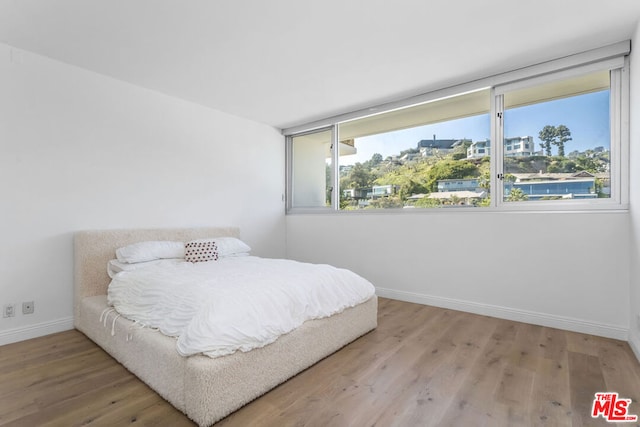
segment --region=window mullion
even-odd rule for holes
[[[332,181],[331,204],[333,210],[340,210],[340,179],[339,168],[340,146],[340,140],[338,126],[333,124],[332,129],[332,140],[331,144],[332,148],[331,152],[332,158]]]
[[[285,192],[286,196],[285,201],[285,208],[287,212],[291,210],[293,206],[292,199],[293,201],[293,170],[294,166],[293,155],[293,136],[286,136],[285,141],[286,178],[285,183]]]
[[[491,165],[491,207],[500,207],[503,203],[503,194],[504,190],[503,183],[503,179],[497,178],[504,176],[504,169],[502,160],[504,147],[502,142],[504,139],[504,130],[503,126],[504,108],[503,95],[495,95],[495,89],[492,89],[491,94],[491,155],[490,159]]]
[[[623,164],[623,159],[628,159],[628,143],[621,143],[628,140],[628,135],[624,133],[624,129],[628,129],[628,117],[623,117],[624,112],[629,110],[622,105],[628,100],[624,96],[629,90],[623,90],[624,81],[623,74],[627,69],[615,69],[610,72],[611,85],[610,90],[610,122],[611,144],[610,150],[611,154],[610,165],[612,171],[619,171],[619,173],[612,173],[610,178],[611,182],[611,197],[618,203],[628,203],[628,188],[623,184],[628,182],[628,165]]]

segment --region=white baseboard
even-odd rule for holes
[[[410,302],[467,312],[493,317],[560,329],[628,341],[629,337],[629,332],[627,328],[560,316],[505,307],[454,299],[383,288],[375,288],[378,296]],[[633,349],[638,357],[638,349]]]
[[[73,321],[73,317],[69,317],[27,326],[1,331],[0,332],[0,345],[3,345],[26,340],[64,331],[69,330],[74,328]]]

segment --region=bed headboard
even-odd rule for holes
[[[74,237],[74,316],[76,325],[79,314],[79,302],[85,297],[99,295],[106,295],[110,279],[107,273],[107,262],[115,257],[115,249],[130,244],[143,241],[160,240],[188,241],[199,238],[224,237],[222,236],[239,237],[239,227],[204,227],[202,228],[135,229],[121,230],[94,230],[77,232]]]

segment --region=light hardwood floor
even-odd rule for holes
[[[257,426],[573,426],[610,425],[601,418],[592,420],[590,413],[595,391],[614,391],[633,400],[629,413],[640,415],[640,365],[625,342],[381,298],[378,328],[219,422],[218,427]],[[0,426],[114,426],[137,425],[160,426],[192,426],[191,422],[80,333],[70,331],[0,347]]]

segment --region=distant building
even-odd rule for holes
[[[490,139],[485,140],[472,142],[472,143],[467,149],[467,158],[481,158],[490,155]]]
[[[374,199],[391,195],[396,194],[397,190],[398,190],[399,186],[393,185],[380,185],[378,186],[373,186],[369,192],[367,192],[367,198],[371,198]]]
[[[392,195],[396,194],[400,186],[394,185],[380,185],[364,188],[359,188],[343,189],[342,192],[343,197],[350,199],[375,199]]]
[[[460,146],[466,142],[471,143],[471,140],[463,139],[436,139],[436,135],[433,135],[433,139],[429,140],[428,139],[420,140],[417,145],[418,151],[419,149],[421,157],[427,157],[435,155],[436,153],[445,154],[452,152],[456,147]]]
[[[518,188],[532,200],[547,198],[574,198],[578,199],[597,198],[596,188],[595,184],[596,176],[585,171],[574,173],[556,173],[512,174],[516,177],[516,181],[512,183],[505,183],[505,196],[508,196],[512,188]],[[603,182],[604,187],[604,193],[607,183]]]
[[[523,137],[512,137],[504,139],[504,157],[522,157],[535,155],[535,145],[532,136],[525,136]],[[467,149],[467,158],[481,158],[486,156],[490,156],[490,139],[473,142]]]
[[[518,188],[531,200],[547,198],[575,198],[579,199],[594,198],[598,197],[595,191],[595,178],[588,178],[586,179],[580,179],[561,181],[540,181],[518,182],[505,185],[505,193],[506,197],[510,193],[511,189]]]
[[[353,188],[349,189],[346,189],[342,190],[343,197],[350,199],[361,199],[366,198],[368,193],[370,192],[370,188]]]
[[[534,154],[535,146],[533,139],[533,137],[529,136],[519,137],[505,138],[504,143],[504,153],[505,157],[512,157],[531,156]]]
[[[465,191],[479,192],[483,191],[479,184],[479,180],[476,178],[469,178],[467,179],[445,179],[437,181],[437,188],[438,192]]]
[[[399,159],[400,162],[404,162],[411,161],[417,158],[424,157],[426,157],[422,155],[422,153],[418,152],[420,153],[406,153],[402,156]]]

